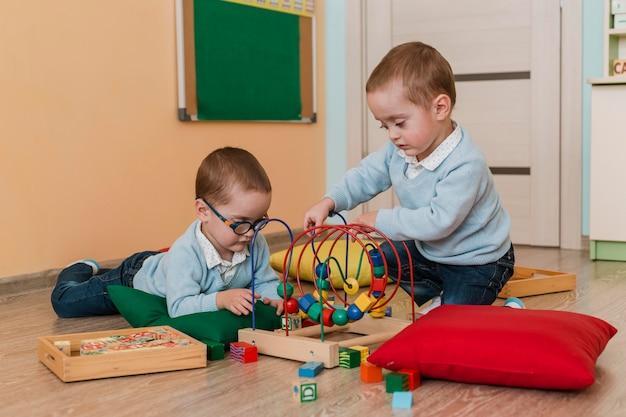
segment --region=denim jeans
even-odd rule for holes
[[[58,277],[57,283],[51,294],[51,300],[52,306],[57,315],[62,318],[115,314],[119,313],[106,290],[109,285],[121,285],[133,288],[133,278],[142,266],[145,259],[160,252],[148,251],[137,253],[126,259],[116,269],[102,269],[94,276],[90,265],[83,263],[77,263],[62,270]]]
[[[418,251],[414,241],[393,241],[393,247],[387,241],[380,245],[381,251],[387,263],[389,278],[397,282],[399,265],[393,248],[394,246],[400,260],[400,287],[412,297],[419,307],[436,296],[441,296],[441,304],[491,305],[500,291],[514,273],[514,250],[512,244],[506,254],[497,261],[492,263],[481,265],[450,265],[442,264],[428,260]],[[410,282],[410,268],[407,256],[411,257],[413,269],[413,287]],[[405,249],[404,243],[408,247],[409,255]]]

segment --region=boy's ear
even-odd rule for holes
[[[196,199],[194,202],[195,211],[199,219],[204,220],[202,221],[206,220],[209,214],[208,211],[209,210],[205,203],[200,199]]]
[[[451,100],[449,96],[445,94],[440,94],[434,99],[435,113],[438,120],[443,120],[449,116],[451,111]]]

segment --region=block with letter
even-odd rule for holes
[[[311,402],[317,400],[317,383],[310,379],[299,379],[293,382],[293,397],[301,402]]]

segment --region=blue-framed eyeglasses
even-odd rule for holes
[[[251,230],[257,231],[263,228],[267,224],[263,222],[268,219],[267,213],[264,217],[253,222],[244,221],[242,222],[234,222],[229,220],[224,217],[208,202],[202,197],[197,197],[197,199],[201,199],[221,221],[232,229],[235,234],[239,235],[243,235],[247,233]]]

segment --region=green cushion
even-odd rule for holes
[[[112,285],[107,288],[115,305],[125,319],[134,327],[143,327],[168,325],[208,345],[209,349],[209,359],[223,359],[224,346],[238,340],[238,329],[252,328],[252,315],[238,316],[227,310],[221,310],[213,312],[205,312],[186,315],[173,318],[168,315],[166,303],[164,298],[135,289],[116,285]],[[276,315],[276,309],[259,301],[255,306],[255,329],[273,330],[281,327],[281,317]],[[221,358],[218,353],[221,347]]]

